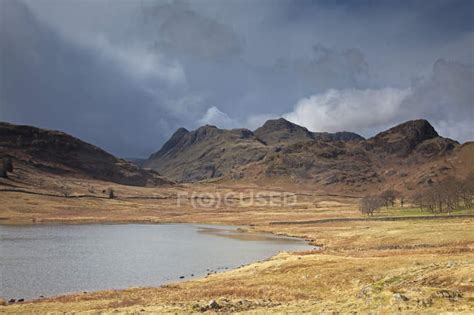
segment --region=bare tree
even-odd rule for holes
[[[380,198],[383,199],[385,205],[388,209],[389,206],[392,207],[395,205],[395,201],[398,195],[398,192],[394,190],[386,190],[380,194]]]
[[[451,176],[447,178],[440,183],[444,190],[444,197],[448,213],[454,210],[461,208],[460,199],[461,192],[462,186],[462,181],[459,180]]]
[[[468,209],[472,209],[473,208],[474,186],[474,173],[470,173],[465,180],[461,181],[460,184],[458,192],[460,201],[463,203],[464,207]]]
[[[423,211],[428,211],[432,213],[436,213],[438,210],[439,204],[438,199],[438,195],[439,196],[436,190],[432,188],[430,189],[425,191],[421,191],[417,193],[413,196],[412,202],[417,205]]]
[[[377,196],[367,196],[363,198],[362,198],[360,202],[360,206],[359,209],[362,214],[366,214],[368,216],[373,216],[374,212],[378,210],[384,205],[385,201],[379,197]]]
[[[423,192],[418,192],[413,195],[412,200],[413,204],[417,205],[420,209],[422,212],[425,208],[425,196]]]

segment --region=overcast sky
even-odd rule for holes
[[[101,147],[119,156],[145,157],[158,149],[178,127],[193,129],[206,123],[225,128],[243,127],[254,129],[270,118],[284,117],[313,131],[353,131],[367,137],[408,119],[427,118],[442,135],[462,142],[474,139],[474,1],[368,1],[200,0],[196,1],[44,0],[0,0],[0,120],[62,130]]]

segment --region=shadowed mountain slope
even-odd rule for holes
[[[172,183],[161,176],[158,172],[150,170],[143,170],[123,159],[119,159],[99,148],[62,132],[49,130],[28,126],[22,126],[5,123],[0,123],[0,156],[13,158],[15,164],[23,163],[52,173],[76,175],[128,185],[141,186],[152,186]]]
[[[144,167],[159,170],[164,170],[170,178],[180,181],[194,181],[201,180],[223,176],[230,173],[234,169],[247,164],[261,160],[267,152],[268,148],[263,142],[256,137],[252,131],[245,129],[222,130],[214,126],[207,125],[190,132],[183,128],[178,129],[159,151],[155,153],[144,163]]]

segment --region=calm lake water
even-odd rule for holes
[[[176,224],[154,225],[137,224],[117,225],[100,225],[47,225],[25,226],[0,226],[0,297],[5,299],[16,298],[28,299],[75,292],[138,286],[158,286],[168,282],[178,281],[182,275],[187,279],[205,275],[210,271],[222,271],[267,258],[281,251],[306,250],[312,248],[301,240],[264,234],[238,232],[235,227]]]

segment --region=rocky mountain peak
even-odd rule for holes
[[[373,138],[384,138],[386,139],[395,136],[401,136],[405,138],[411,139],[419,142],[439,136],[434,128],[427,120],[423,119],[419,119],[417,120],[413,120],[400,124],[385,131],[379,133]]]
[[[422,119],[418,119],[405,122],[380,133],[373,138],[369,139],[369,143],[374,144],[379,147],[390,153],[396,153],[402,156],[409,153],[418,145],[424,141],[435,138],[439,136],[433,126],[426,120]]]
[[[234,132],[238,137],[242,139],[246,139],[250,138],[255,137],[254,133],[250,130],[244,128],[241,128],[237,129],[233,129],[232,132]]]
[[[313,136],[311,132],[306,128],[295,124],[283,118],[278,118],[280,119],[276,119],[265,121],[264,125],[255,130],[255,135],[267,144],[272,145],[280,143],[293,143],[308,140],[313,140]]]
[[[334,183],[344,181],[350,182],[379,181],[373,171],[375,161],[385,159],[389,153],[394,159],[403,160],[412,153],[413,159],[428,160],[449,154],[458,144],[454,141],[440,137],[427,120],[415,120],[398,125],[367,140],[355,133],[343,131],[334,133],[322,132],[312,132],[285,119],[281,118],[269,120],[253,132],[247,129],[222,129],[209,125],[203,126],[193,131],[180,128],[162,148],[145,162],[145,166],[156,170],[178,181],[197,181],[216,177],[241,178],[247,176],[291,176],[295,178]],[[359,174],[362,168],[365,174]]]
[[[300,126],[289,121],[284,118],[280,118],[276,119],[272,119],[268,120],[260,127],[257,130],[269,132],[274,131],[278,131],[283,129],[286,130],[304,130],[309,131],[304,127]]]
[[[171,137],[162,147],[159,151],[151,155],[150,158],[155,158],[160,156],[164,153],[168,152],[174,148],[176,148],[179,144],[183,142],[185,138],[190,133],[186,128],[180,127],[182,128],[177,129],[173,135]]]

